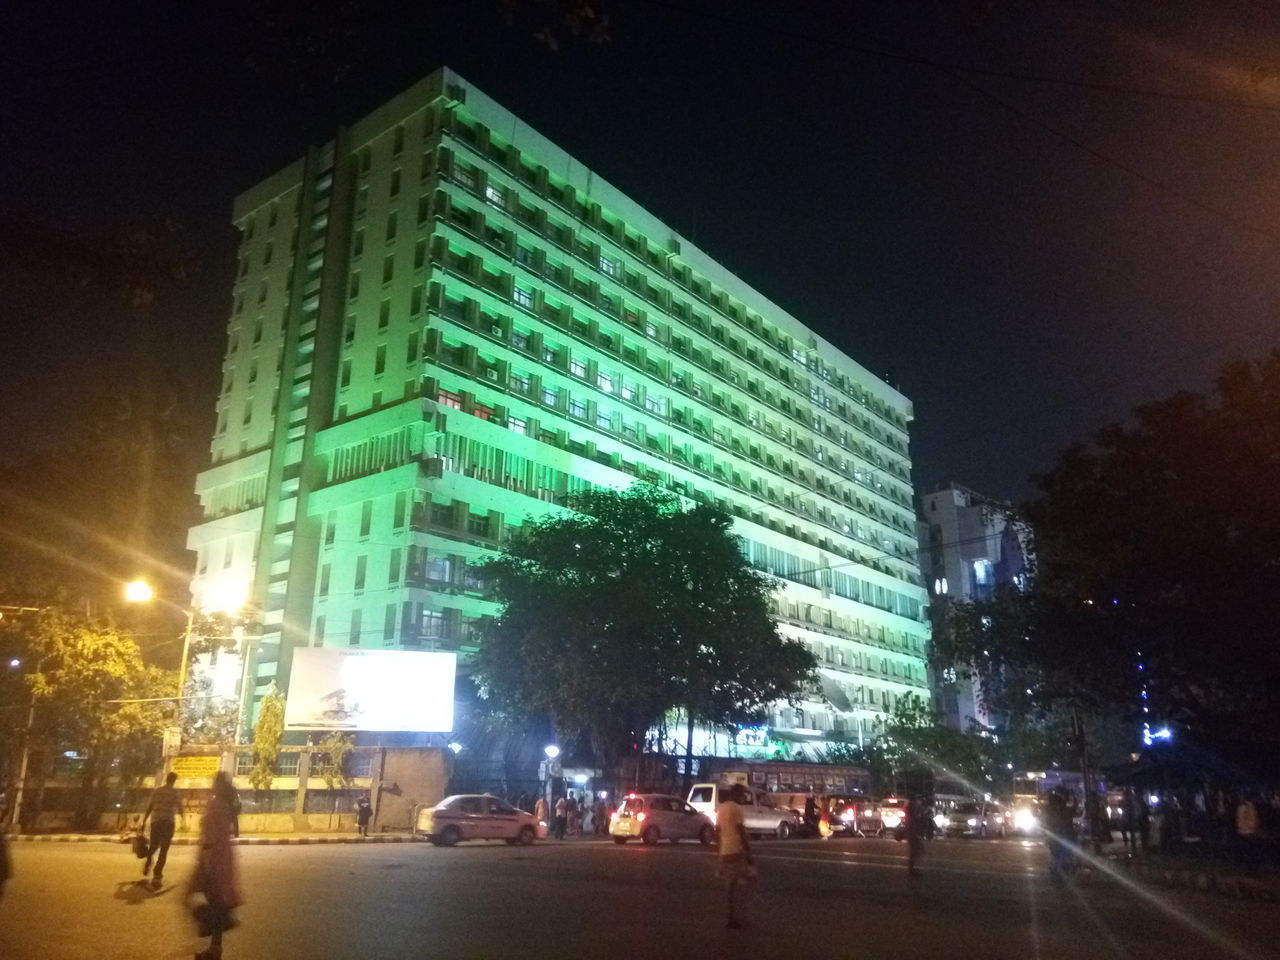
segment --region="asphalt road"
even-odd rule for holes
[[[1188,892],[1134,890],[1093,876],[1057,889],[1046,880],[1044,847],[1016,841],[936,841],[930,844],[918,878],[907,877],[904,846],[887,840],[761,841],[755,847],[762,876],[743,930],[724,929],[722,891],[714,876],[714,854],[694,844],[619,847],[607,842],[542,843],[526,849],[486,842],[441,850],[425,844],[237,847],[247,902],[225,944],[227,960],[433,958],[598,958],[752,958],[963,958],[1036,960],[1040,959],[1280,957],[1280,912],[1271,906]],[[135,884],[140,864],[123,845],[13,844],[15,875],[0,903],[0,958],[160,960],[192,955],[198,944],[181,904],[181,888],[195,851],[174,847],[168,872],[179,885],[153,895]]]

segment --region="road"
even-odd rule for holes
[[[884,840],[796,840],[757,843],[761,880],[744,930],[725,930],[721,889],[714,879],[714,854],[693,844],[619,847],[607,842],[542,843],[526,849],[486,842],[441,850],[425,844],[237,847],[246,895],[240,927],[226,936],[226,958],[285,958],[475,958],[485,960],[524,958],[787,958],[965,958],[1030,960],[1104,958],[1274,957],[1280,938],[1280,913],[1274,907],[1183,891],[1134,891],[1096,876],[1057,890],[1044,877],[1045,850],[1019,841],[934,841],[916,879],[906,875],[903,845]],[[125,846],[92,843],[73,845],[14,843],[15,877],[0,904],[0,958],[7,960],[161,960],[192,955],[198,943],[181,907],[180,886],[152,895],[134,883],[140,866]],[[175,847],[168,872],[181,884],[195,851]]]

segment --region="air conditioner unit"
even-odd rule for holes
[[[493,381],[497,381],[499,378],[499,371],[495,368],[490,368],[485,371],[486,378]]]
[[[493,325],[491,328],[491,334],[496,337],[501,337],[504,333],[503,328],[499,325]]]

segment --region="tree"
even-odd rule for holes
[[[330,793],[348,786],[350,782],[345,770],[346,759],[353,749],[353,743],[350,735],[335,730],[317,745],[317,752],[313,754],[313,761],[318,758],[319,764],[314,773],[322,779]],[[329,823],[331,829],[334,810],[331,807]],[[336,808],[337,800],[336,796],[333,802]]]
[[[5,622],[3,640],[6,656],[18,661],[25,690],[21,694],[36,706],[30,732],[32,748],[49,757],[57,749],[73,749],[82,754],[81,791],[75,819],[81,827],[93,826],[100,809],[107,776],[115,774],[127,779],[154,768],[158,764],[161,733],[173,716],[174,702],[160,699],[173,694],[175,673],[144,665],[136,640],[110,622],[70,613],[59,607],[48,607]],[[38,813],[41,777],[37,776],[36,797],[27,809]]]
[[[561,739],[585,737],[601,764],[613,767],[639,746],[669,708],[678,707],[709,723],[728,723],[749,719],[767,703],[800,695],[815,663],[804,645],[781,638],[767,610],[774,582],[748,566],[727,515],[710,505],[683,509],[678,498],[639,483],[625,492],[587,491],[567,498],[568,512],[525,523],[483,571],[488,591],[504,608],[489,626],[476,663],[484,695],[513,709],[551,717]]]
[[[1271,719],[1273,678],[1280,670],[1280,647],[1275,642],[1273,599],[1280,591],[1280,565],[1274,560],[1280,522],[1271,494],[1280,460],[1280,355],[1277,351],[1261,361],[1231,364],[1222,371],[1211,396],[1185,392],[1136,409],[1130,423],[1100,430],[1091,445],[1072,447],[1037,482],[1040,492],[1024,509],[1035,531],[1037,572],[1031,591],[1005,591],[992,601],[957,609],[944,656],[973,664],[1000,705],[1016,711],[1068,705],[1127,713],[1135,733],[1141,720],[1167,724],[1253,764],[1275,763],[1280,747]]]
[[[254,728],[253,751],[253,763],[248,776],[252,788],[256,790],[269,790],[274,780],[284,725],[285,698],[273,685],[261,702],[258,717]]]

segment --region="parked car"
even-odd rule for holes
[[[538,823],[532,814],[517,809],[494,795],[456,795],[448,797],[432,808],[419,810],[414,833],[425,837],[437,846],[452,846],[460,841],[501,839],[510,844],[532,844],[536,838],[545,838],[546,828]]]
[[[796,811],[779,807],[767,792],[746,787],[749,798],[743,809],[745,828],[750,835],[772,835],[785,839],[799,832],[802,819]],[[688,799],[689,804],[715,822],[718,809],[724,801],[725,792],[733,785],[727,783],[700,783],[692,786]]]
[[[983,838],[990,836],[1005,836],[1009,826],[1004,811],[995,803],[974,801],[957,805],[948,813],[944,833],[948,836],[972,837]]]
[[[715,828],[709,817],[695,809],[688,803],[674,796],[658,794],[628,794],[610,818],[609,831],[615,843],[624,844],[630,839],[639,837],[645,845],[653,845],[664,839],[676,842],[682,839],[695,839],[705,845],[713,843]]]

